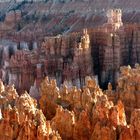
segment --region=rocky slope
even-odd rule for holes
[[[75,16],[76,14],[78,17],[75,24],[74,23],[71,29],[72,30],[77,29],[75,28],[80,28],[81,26],[86,27],[94,27],[95,25],[99,25],[106,21],[106,17],[105,19],[106,12],[108,9],[113,8],[118,8],[122,9],[124,13],[123,16],[123,22],[135,22],[136,20],[136,18],[139,14],[139,2],[135,0],[135,1],[132,2],[131,0],[126,1],[126,0],[121,1],[119,0],[110,1],[106,0],[105,1],[91,0],[85,0],[87,1],[81,0],[76,1],[62,2],[52,4],[51,8],[50,9],[50,13],[56,13],[54,14],[64,13],[68,13],[68,11],[73,11]],[[127,18],[128,16],[129,14],[131,18]],[[50,2],[49,0],[48,4]],[[65,24],[65,19],[64,22]],[[58,8],[59,6],[59,10]]]
[[[8,7],[7,4],[5,5],[4,3],[0,4],[2,8],[1,7],[1,12],[5,16],[1,16],[1,20],[5,22],[0,24],[0,29],[2,29],[7,30],[7,34],[5,35],[8,39],[16,34],[20,35],[23,40],[28,40],[29,38],[37,39],[39,40],[44,35],[49,35],[66,34],[70,32],[73,32],[78,31],[84,28],[92,28],[96,26],[103,25],[106,21],[107,20],[106,15],[107,10],[111,8],[121,8],[123,11],[123,22],[126,23],[140,23],[139,19],[140,15],[139,9],[140,3],[136,0],[133,1],[129,0],[122,0],[124,1],[116,0],[104,0],[106,1],[100,0],[101,1],[95,0],[78,0],[74,1],[72,0],[64,1],[66,0],[60,1],[55,1],[49,0],[46,2],[23,2],[19,3],[11,2]],[[20,20],[14,19],[14,15],[12,10],[16,10],[21,11],[22,15],[22,17]],[[10,24],[5,21],[6,18],[9,11],[12,18],[13,17],[12,23],[16,23],[14,24]],[[25,37],[27,33],[29,36]]]

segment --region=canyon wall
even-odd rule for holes
[[[112,83],[113,88],[116,88],[116,84],[119,73],[119,68],[124,65],[129,65],[133,66],[137,63],[140,63],[140,59],[139,55],[140,51],[140,31],[139,24],[123,24],[121,19],[122,13],[120,9],[115,9],[107,11],[108,21],[104,25],[94,28],[83,29],[83,32],[76,32],[66,35],[59,35],[51,37],[46,36],[41,43],[31,42],[24,42],[16,43],[10,46],[5,43],[2,44],[1,51],[1,77],[4,82],[8,84],[15,84],[16,88],[21,91],[21,92],[25,90],[29,91],[31,86],[36,85],[34,89],[38,89],[42,79],[47,75],[51,79],[55,78],[59,87],[63,82],[69,87],[74,85],[80,88],[85,85],[85,76],[92,76],[96,78],[102,88],[107,88],[108,82]]]

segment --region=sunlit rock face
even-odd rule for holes
[[[23,140],[47,140],[51,139],[51,140],[55,139],[57,140],[61,140],[61,138],[57,132],[53,131],[50,125],[50,121],[46,121],[46,119],[41,110],[37,109],[37,103],[35,99],[31,98],[29,94],[27,93],[25,93],[20,96],[19,96],[14,87],[15,86],[4,86],[1,80],[0,82],[0,106],[1,110],[0,125],[0,139],[3,140],[14,140],[12,139]]]
[[[108,88],[106,91],[102,91],[99,87],[95,80],[88,77],[86,79],[86,83],[85,87],[81,90],[74,87],[70,90],[65,84],[59,89],[56,84],[56,81],[52,80],[51,81],[47,78],[42,82],[40,90],[41,93],[40,106],[44,111],[48,119],[48,114],[50,114],[52,128],[58,131],[63,139],[74,139],[76,140],[80,138],[82,139],[101,140],[105,139],[108,140],[117,140],[115,139],[123,140],[127,139],[130,140],[139,139],[139,128],[138,124],[139,124],[138,120],[139,116],[139,107],[137,103],[136,97],[136,91],[138,93],[139,65],[137,64],[133,70],[131,67],[122,67],[121,70],[120,77],[118,80],[118,85],[116,91],[112,90],[112,86],[109,82]],[[48,107],[53,104],[53,107],[50,109]],[[52,108],[56,111],[52,112]],[[135,75],[138,76],[136,79]],[[129,92],[131,88],[131,93]],[[134,87],[130,86],[133,85]]]
[[[78,88],[75,86],[68,88],[64,83],[59,89],[57,86],[56,80],[53,79],[51,80],[47,77],[42,81],[39,89],[39,93],[40,97],[38,100],[38,102],[33,98],[26,92],[19,96],[13,85],[9,85],[5,86],[1,80],[0,83],[0,133],[0,139],[4,140],[5,139],[11,140],[13,139],[24,140],[28,139],[33,140],[35,139],[40,140],[61,140],[65,139],[72,140],[70,139],[79,140],[77,139],[86,140],[117,140],[135,140],[133,139],[139,140],[140,136],[139,131],[139,120],[140,114],[138,98],[139,99],[137,95],[139,91],[139,71],[140,67],[137,63],[133,70],[130,66],[126,67],[121,67],[121,72],[118,81],[116,90],[112,90],[112,86],[110,82],[108,85],[108,89],[104,91],[100,88],[95,79],[89,76],[85,78],[85,86],[82,88]],[[33,92],[36,87],[36,83],[30,92],[33,97]]]
[[[118,81],[118,85],[117,89],[119,94],[119,98],[123,101],[126,109],[126,112],[130,117],[132,112],[133,112],[134,108],[138,108],[140,107],[139,98],[139,86],[140,82],[139,84],[140,74],[139,75],[140,66],[137,64],[136,64],[134,70],[133,68],[132,70],[130,66],[126,67],[122,67],[121,70],[121,77]]]
[[[107,24],[109,24],[113,26],[114,28],[114,30],[116,30],[120,28],[122,25],[123,27],[122,17],[122,13],[121,9],[110,9],[109,11],[108,9],[107,15],[108,19]]]

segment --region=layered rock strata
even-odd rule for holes
[[[21,42],[13,47],[4,45],[2,45],[0,53],[1,53],[1,65],[0,76],[5,83],[10,84],[14,84],[18,91],[22,92],[24,90],[30,91],[30,86],[33,86],[36,82],[36,93],[37,91],[42,79],[46,76],[49,76],[50,79],[55,78],[59,87],[63,82],[69,87],[74,85],[80,88],[85,85],[85,76],[93,76],[97,78],[99,85],[106,90],[108,82],[112,83],[113,88],[116,88],[117,77],[119,76],[119,68],[124,65],[128,65],[134,66],[135,63],[140,63],[139,52],[140,52],[139,33],[139,24],[133,24],[131,25],[123,24],[122,19],[122,11],[119,9],[114,9],[107,12],[107,16],[108,20],[103,26],[99,26],[95,28],[91,29],[83,29],[83,31],[70,34],[66,35],[60,35],[49,37],[45,37],[41,44],[34,42]],[[27,85],[25,81],[29,82]]]

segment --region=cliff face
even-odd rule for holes
[[[21,91],[25,89],[28,91],[33,84],[35,84],[36,93],[37,91],[42,79],[47,75],[51,78],[49,79],[55,78],[59,88],[62,83],[65,83],[69,87],[74,85],[80,88],[85,85],[85,76],[95,76],[99,83],[99,85],[106,90],[108,82],[111,82],[114,89],[116,84],[119,73],[119,68],[124,65],[128,65],[134,66],[135,63],[140,63],[140,59],[139,55],[140,51],[140,31],[139,24],[122,24],[122,13],[120,9],[114,9],[107,12],[108,21],[102,26],[97,27],[92,29],[83,29],[83,31],[79,32],[72,33],[68,35],[59,35],[52,37],[45,36],[42,43],[37,45],[35,41],[34,43],[21,42],[13,47],[2,45],[1,50],[1,76],[2,80],[8,84],[15,84],[16,88]]]
[[[41,48],[36,46],[34,43],[30,48],[29,44],[22,42],[19,45],[15,44],[15,49],[12,48],[7,45],[7,49],[3,52],[5,45],[1,46],[2,59],[1,66],[1,71],[6,73],[1,75],[2,80],[9,84],[14,84],[19,91],[25,90],[25,89],[29,91],[31,84],[32,86],[35,82],[36,87],[39,87],[41,80],[46,76],[44,75],[48,75],[52,78],[56,78],[57,79],[57,83],[60,87],[60,84],[65,82],[70,86],[73,84],[79,87],[83,86],[84,82],[85,76],[94,74],[93,73],[93,66],[91,54],[91,49],[89,36],[86,29],[84,29],[82,34],[73,34],[69,36],[46,37],[42,43]],[[6,54],[5,58],[3,55]],[[5,59],[6,56],[6,61]],[[4,61],[4,66],[3,64]]]

